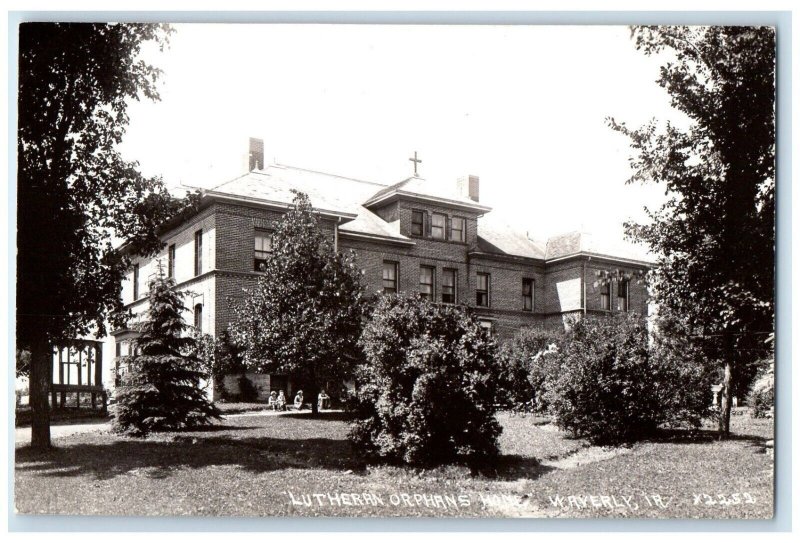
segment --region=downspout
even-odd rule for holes
[[[592,258],[590,255],[586,261],[585,259],[583,263],[582,284],[582,307],[584,318],[587,314],[587,306],[586,283],[586,268],[587,264]]]
[[[338,233],[339,227],[339,223],[340,225],[342,218],[337,216],[337,220],[334,226],[334,244],[335,252],[338,253],[338,239],[339,235]]]

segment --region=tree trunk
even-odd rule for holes
[[[314,380],[309,386],[308,393],[308,397],[310,401],[311,407],[312,415],[317,415],[319,411],[318,401],[319,387]]]
[[[721,402],[719,420],[719,435],[720,439],[726,439],[730,433],[730,423],[732,403],[731,398],[732,370],[731,359],[727,357],[725,365],[723,385],[721,393]]]
[[[35,341],[31,347],[31,361],[29,381],[29,395],[32,414],[31,427],[31,447],[38,450],[45,450],[51,448],[50,435],[50,410],[48,398],[51,378],[51,371],[52,359],[50,346],[46,339]]]

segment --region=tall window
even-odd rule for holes
[[[611,295],[611,286],[610,282],[601,286],[600,299],[600,306],[601,310],[611,311],[611,305],[610,301]]]
[[[420,271],[420,293],[423,298],[433,299],[434,288],[433,290],[434,282],[434,268],[427,266],[421,266]]]
[[[457,270],[453,269],[444,269],[442,273],[442,289],[441,298],[443,303],[455,304],[456,300],[457,280]]]
[[[383,264],[382,280],[383,284],[383,292],[393,294],[397,293],[398,263],[393,261],[384,261]]]
[[[424,236],[424,211],[412,210],[412,215],[411,234],[417,236]]]
[[[617,310],[627,312],[629,309],[629,280],[623,280],[618,283],[617,300]]]
[[[458,217],[453,217],[451,220],[450,239],[451,241],[466,242],[466,236],[465,219]]]
[[[133,271],[133,300],[135,301],[139,299],[139,290],[140,268],[138,263],[134,264]]]
[[[202,312],[203,308],[202,304],[196,304],[194,308],[194,327],[201,331],[202,331]]]
[[[445,239],[446,223],[446,215],[438,213],[433,213],[431,216],[431,237],[435,239]]]
[[[176,248],[175,244],[171,244],[168,249],[168,278],[175,278],[175,264]]]
[[[476,298],[476,306],[489,307],[490,274],[485,273],[477,273]]]
[[[522,287],[523,311],[533,311],[534,281],[531,279],[522,279]]]
[[[195,276],[202,274],[202,230],[198,230],[195,234]]]
[[[269,232],[256,230],[254,238],[254,271],[265,271],[267,260],[272,250],[271,232]]]

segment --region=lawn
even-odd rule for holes
[[[53,410],[50,415],[51,425],[61,425],[78,424],[83,422],[90,423],[100,422],[111,419],[110,414],[103,414],[98,410],[85,406],[80,408],[70,407],[61,408]],[[217,402],[216,405],[223,414],[232,414],[270,409],[266,402]],[[29,406],[16,407],[15,422],[15,427],[29,427],[31,423],[31,411]],[[109,412],[113,412],[114,405],[109,405]]]
[[[503,414],[498,417],[504,428],[500,444],[503,455],[492,473],[477,476],[458,466],[421,470],[366,464],[351,448],[346,438],[347,425],[337,413],[326,413],[315,418],[308,414],[233,416],[211,429],[155,435],[145,440],[121,437],[105,433],[87,433],[54,440],[57,450],[38,454],[25,447],[16,448],[15,503],[19,513],[138,515],[325,516],[563,516],[769,518],[772,510],[772,458],[764,452],[764,441],[772,437],[772,420],[753,420],[747,415],[733,418],[734,439],[719,443],[709,431],[695,434],[665,433],[657,440],[622,449],[601,449],[568,437],[541,418]]]
[[[233,414],[254,411],[262,411],[270,410],[269,405],[265,402],[230,402],[226,401],[224,402],[216,402],[215,405],[223,414]]]

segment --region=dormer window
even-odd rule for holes
[[[434,239],[439,239],[444,240],[445,238],[446,225],[447,219],[446,215],[438,213],[433,213],[431,216],[431,237]]]
[[[415,236],[424,236],[424,211],[413,210],[412,215],[411,234]]]
[[[450,236],[450,240],[460,242],[466,242],[466,219],[459,217],[453,217],[451,220]]]

